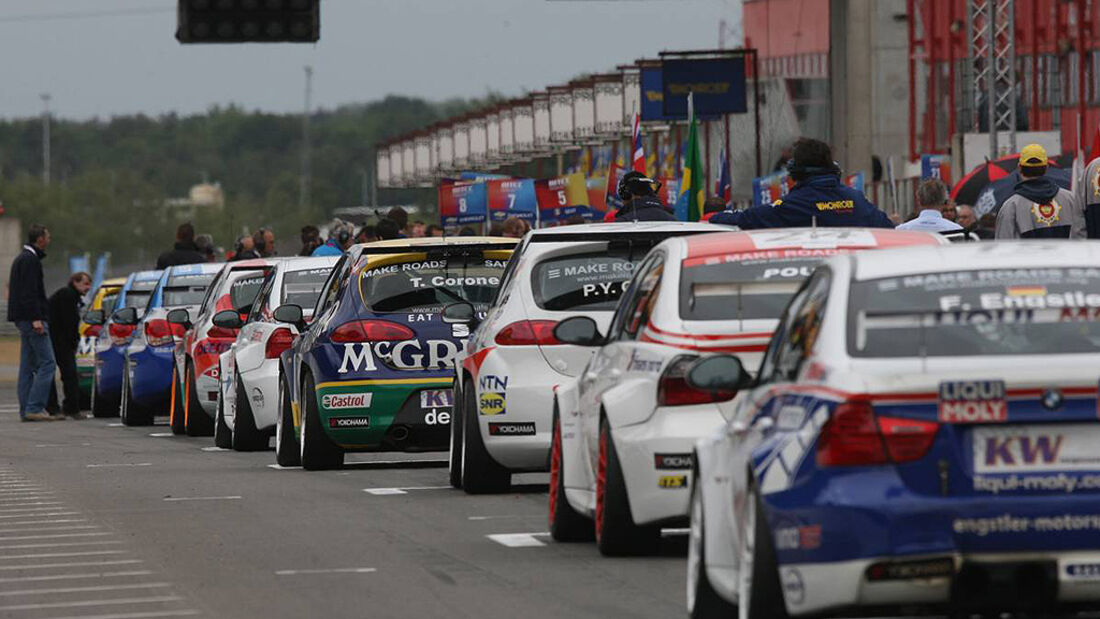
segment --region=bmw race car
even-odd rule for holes
[[[278,418],[278,403],[279,355],[287,349],[298,334],[296,326],[275,322],[272,312],[282,304],[294,304],[303,307],[307,323],[312,317],[312,311],[337,256],[312,258],[294,258],[277,262],[265,281],[245,321],[233,310],[222,310],[212,318],[215,325],[239,330],[236,341],[220,358],[219,372],[222,389],[215,420],[214,440],[217,446],[241,451],[266,450]]]
[[[151,425],[155,414],[169,412],[175,349],[186,333],[181,325],[169,323],[166,318],[169,311],[178,307],[195,311],[201,302],[209,285],[223,264],[199,264],[172,266],[164,270],[141,316],[132,308],[121,311],[114,317],[117,322],[134,326],[134,332],[124,354],[120,414],[122,423],[126,425]]]
[[[277,321],[296,325],[302,333],[281,359],[280,420],[276,430],[276,459],[281,466],[300,464],[308,470],[342,467],[346,451],[430,451],[447,449],[451,416],[454,359],[470,334],[466,324],[446,324],[440,315],[445,305],[459,303],[472,314],[485,311],[497,290],[516,240],[501,238],[453,237],[404,239],[352,246],[334,267],[318,301],[312,322],[307,329],[301,306],[286,303],[274,311]]]
[[[743,618],[936,612],[960,616],[1022,612],[1049,617],[1074,608],[1095,608],[1100,598],[1100,434],[1097,393],[1100,370],[1100,275],[1100,244],[1093,242],[1000,242],[860,253],[830,259],[805,282],[786,309],[753,379],[735,356],[710,356],[686,371],[686,382],[694,389],[737,393],[735,399],[720,405],[729,421],[723,430],[696,445],[688,577],[688,603],[695,617],[729,616],[737,605]]]
[[[142,271],[130,274],[120,290],[111,315],[93,317],[86,315],[85,321],[94,325],[98,318],[105,318],[95,344],[95,370],[93,380],[91,409],[94,417],[113,417],[119,414],[123,376],[123,368],[125,352],[134,331],[133,323],[123,324],[113,320],[120,310],[130,308],[129,314],[141,316],[163,271]]]
[[[83,318],[77,329],[80,337],[76,357],[77,370],[81,396],[81,409],[90,408],[91,394],[95,371],[95,345],[105,320],[113,311],[115,302],[122,287],[126,283],[126,278],[111,278],[103,281],[92,294],[85,315],[95,321],[94,325]]]
[[[512,472],[547,470],[549,447],[554,386],[578,375],[594,349],[562,344],[551,333],[560,320],[579,315],[589,316],[605,330],[625,284],[629,281],[635,266],[656,243],[673,236],[718,232],[729,229],[705,223],[659,222],[594,224],[534,230],[519,245],[510,270],[484,322],[469,325],[474,332],[467,350],[459,352],[456,362],[455,414],[451,424],[450,476],[452,484],[472,493],[508,490]]]
[[[175,351],[173,386],[174,391],[171,395],[170,424],[173,433],[191,436],[212,436],[214,429],[213,420],[220,394],[218,367],[219,356],[236,340],[237,331],[213,325],[213,316],[219,311],[232,309],[246,316],[266,276],[274,264],[274,260],[254,259],[225,264],[209,286],[196,316],[192,317],[190,311],[180,308],[169,311],[166,317],[170,323],[181,325],[187,332]]]
[[[572,317],[556,326],[556,339],[596,351],[578,379],[559,386],[551,459],[550,527],[554,538],[561,541],[589,538],[594,531],[599,550],[606,555],[642,554],[656,551],[662,527],[685,525],[689,512],[691,451],[694,441],[719,429],[725,421],[715,403],[732,396],[693,389],[684,382],[686,368],[702,354],[737,353],[749,365],[760,358],[787,301],[816,265],[828,257],[859,250],[916,245],[946,245],[949,241],[934,233],[846,228],[741,231],[670,239],[657,246],[641,263],[606,330],[588,316]]]

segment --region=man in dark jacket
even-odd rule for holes
[[[57,290],[49,299],[49,319],[51,343],[62,381],[64,397],[62,410],[66,416],[76,419],[86,418],[80,413],[80,392],[76,361],[76,354],[79,342],[79,327],[84,296],[91,287],[91,276],[85,272],[77,272],[72,275],[67,285]],[[50,407],[57,407],[56,389],[52,389],[50,396]]]
[[[48,303],[45,294],[41,261],[46,255],[44,250],[50,243],[50,232],[41,224],[32,224],[27,232],[28,243],[12,263],[9,281],[8,320],[15,323],[21,338],[21,359],[17,388],[20,418],[24,421],[47,421],[52,418],[45,410],[54,372],[55,362],[49,335],[48,316]]]
[[[1048,161],[1045,149],[1039,144],[1030,144],[1022,149],[1019,162],[1019,172],[1023,180],[1016,184],[1012,195],[1005,200],[996,217],[996,239],[1041,238],[1080,239],[1087,238],[1085,210],[1074,194],[1058,185],[1046,176]]]
[[[886,213],[874,206],[862,193],[843,184],[840,178],[840,170],[833,160],[831,148],[823,142],[803,137],[794,144],[788,170],[796,184],[786,196],[770,205],[757,206],[741,211],[726,211],[710,217],[710,222],[735,226],[745,229],[821,226],[826,227],[865,227],[894,228]]]
[[[163,253],[159,257],[156,264],[156,270],[162,270],[170,266],[202,263],[206,262],[206,257],[200,251],[195,242],[195,232],[192,223],[188,222],[178,226],[174,249]]]
[[[617,211],[613,220],[617,222],[628,221],[675,221],[675,217],[666,209],[656,193],[654,181],[637,171],[632,171],[625,174],[620,178],[617,189],[617,193],[623,202],[623,206]]]

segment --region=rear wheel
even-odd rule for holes
[[[605,417],[600,424],[599,447],[596,487],[595,531],[597,547],[604,556],[627,556],[653,554],[658,550],[660,539],[660,528],[655,526],[636,526],[631,514],[627,490],[608,422]]]
[[[104,418],[117,417],[119,413],[118,406],[110,399],[99,394],[98,378],[93,376],[93,383],[91,393],[91,406],[93,417],[100,418]]]
[[[592,521],[577,513],[568,502],[565,493],[560,421],[555,405],[550,462],[549,507],[549,527],[552,539],[559,542],[576,542],[591,541],[595,535]]]
[[[717,594],[709,581],[706,570],[705,545],[705,513],[703,509],[702,491],[698,482],[698,474],[694,474],[692,480],[693,484],[692,489],[687,575],[687,608],[691,619],[715,619],[721,617],[732,617],[737,615],[738,608]]]
[[[219,395],[219,400],[216,408],[214,438],[215,446],[224,449],[232,449],[232,431],[228,426],[225,420],[224,412],[225,398]]]
[[[461,401],[455,400],[455,407],[450,426],[449,478],[452,488],[462,489],[462,457],[464,408]]]
[[[293,420],[293,410],[291,404],[289,391],[285,381],[281,379],[278,392],[279,404],[279,419],[276,426],[276,461],[278,465],[286,467],[301,466],[301,459],[300,446],[295,438]]]
[[[463,445],[461,451],[461,473],[463,489],[469,494],[483,494],[507,492],[511,485],[511,473],[492,459],[484,445],[477,417],[478,412],[475,392],[472,382],[463,387]]]
[[[332,442],[323,429],[319,416],[314,380],[311,375],[307,374],[303,381],[300,397],[300,404],[302,408],[301,439],[301,462],[304,469],[311,470],[321,470],[342,468],[344,460],[344,450]]]
[[[173,363],[172,380],[170,394],[171,402],[169,414],[169,423],[171,430],[174,435],[181,435],[185,434],[184,416],[184,401],[182,395],[183,391],[180,386],[177,367]]]
[[[189,362],[186,367],[184,386],[185,391],[184,398],[185,405],[184,414],[184,422],[186,435],[191,437],[212,436],[214,432],[214,426],[213,421],[204,411],[198,395],[194,365]]]
[[[237,367],[235,371],[235,396],[236,402],[235,423],[232,433],[232,448],[237,451],[260,451],[268,449],[269,435],[267,431],[261,431],[257,428],[245,385],[244,385]]]
[[[152,410],[144,407],[133,400],[132,391],[128,368],[128,362],[124,362],[123,371],[123,383],[121,395],[120,415],[122,423],[126,426],[145,426],[152,425],[153,421],[153,417]]]
[[[739,602],[742,619],[786,619],[788,616],[779,576],[775,551],[759,497],[753,492],[753,506],[746,510],[745,522],[742,528],[742,546],[740,563],[738,569],[739,579]]]

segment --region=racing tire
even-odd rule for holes
[[[170,394],[169,424],[173,435],[184,435],[186,431],[184,423],[184,403],[178,377],[178,370],[173,363],[172,380]]]
[[[130,384],[129,374],[127,365],[124,364],[123,375],[123,382],[120,400],[120,419],[124,426],[148,426],[153,424],[153,417],[152,410],[144,407],[134,401]]]
[[[455,410],[452,416],[450,427],[449,456],[449,481],[451,486],[456,489],[462,489],[462,458],[464,409],[459,401],[455,401]]]
[[[604,417],[600,424],[599,451],[596,485],[595,535],[597,547],[603,556],[637,556],[654,554],[658,551],[660,542],[660,526],[636,526],[631,513],[628,496],[622,470],[612,438],[608,421]]]
[[[690,619],[712,619],[737,616],[738,607],[728,602],[717,593],[709,581],[706,569],[705,542],[705,513],[703,509],[702,494],[698,481],[698,474],[694,473],[692,479],[690,525],[688,544],[688,556],[686,598],[688,611]]]
[[[281,378],[279,392],[279,418],[276,428],[275,444],[276,462],[279,466],[288,467],[296,467],[301,466],[301,456],[300,447],[295,437],[295,432],[293,422],[293,412],[288,391],[285,383]]]
[[[552,440],[550,458],[549,511],[548,523],[551,536],[556,542],[591,542],[594,538],[594,523],[575,511],[569,503],[565,494],[562,447],[560,423],[556,402],[552,425]]]
[[[98,394],[98,379],[94,377],[91,393],[91,408],[93,417],[98,418],[106,418],[117,417],[119,413],[118,406],[112,406],[112,402],[108,399]]]
[[[267,450],[269,445],[269,433],[258,429],[255,422],[255,418],[243,382],[240,378],[239,369],[235,371],[235,388],[236,406],[235,423],[232,433],[232,449],[241,452],[262,451]]]
[[[781,585],[774,545],[759,496],[752,491],[753,508],[746,513],[746,521],[743,525],[741,559],[738,571],[739,577],[739,603],[741,607],[741,617],[748,619],[787,619],[788,615]]]
[[[302,409],[301,436],[301,463],[303,468],[307,470],[326,470],[342,468],[344,461],[344,451],[338,445],[334,444],[324,431],[320,420],[315,389],[315,382],[311,375],[307,374],[303,381],[300,397]]]
[[[484,445],[477,417],[477,404],[472,383],[467,383],[463,389],[463,445],[461,451],[461,474],[463,490],[468,494],[490,494],[507,492],[511,486],[511,473],[492,459]]]
[[[185,403],[184,416],[185,434],[190,437],[205,437],[214,435],[214,422],[204,411],[198,396],[193,363],[187,363],[185,373],[185,379],[184,383],[185,391],[184,399]]]
[[[215,446],[222,449],[232,449],[232,431],[228,426],[225,420],[224,413],[224,397],[220,397],[216,408],[214,437]]]

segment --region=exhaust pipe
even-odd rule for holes
[[[409,431],[408,427],[404,426],[395,426],[391,431],[391,438],[395,441],[399,442],[408,439],[409,435]]]

